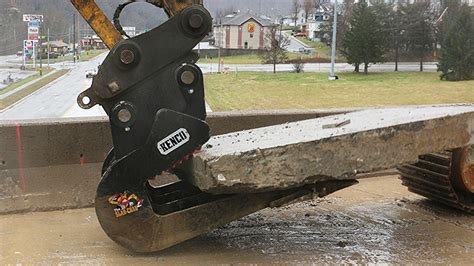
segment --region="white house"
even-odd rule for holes
[[[333,8],[331,4],[329,3],[323,3],[308,17],[308,21],[303,25],[303,27],[306,31],[306,35],[308,39],[313,40],[319,40],[320,36],[321,27],[326,24],[330,23],[330,18]]]

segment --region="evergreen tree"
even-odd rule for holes
[[[361,2],[355,6],[349,25],[349,28],[343,39],[344,52],[349,64],[355,65],[355,71],[358,72],[360,64],[364,64],[364,73],[368,74],[368,67],[370,63],[376,63],[383,62],[384,48],[384,37],[381,24],[373,9],[367,6],[366,2]]]
[[[465,4],[457,8],[451,6],[441,27],[441,46],[439,59],[438,70],[442,72],[441,79],[454,81],[465,80],[470,80],[474,79],[474,15],[468,6]]]
[[[384,41],[383,45],[386,51],[393,51],[393,58],[395,62],[395,71],[398,71],[398,65],[400,54],[400,49],[402,45],[402,36],[403,28],[401,16],[402,17],[401,12],[399,8],[395,8],[393,4],[387,3],[382,0],[375,0],[371,1],[373,9],[381,24],[381,28]]]
[[[433,14],[431,15],[430,2],[421,2],[416,2],[413,4],[409,4],[404,7],[403,23],[406,29],[405,32],[406,47],[411,54],[419,60],[420,64],[420,70],[422,73],[424,59],[429,53],[433,52],[434,46],[434,29],[432,20]]]

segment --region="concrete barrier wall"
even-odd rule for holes
[[[84,119],[65,119],[36,121],[0,122],[0,213],[6,213],[88,207],[92,205],[103,161],[112,145],[108,121],[106,118],[86,118]],[[336,110],[280,111],[211,113],[207,119],[214,135],[313,118],[352,111],[340,109]]]

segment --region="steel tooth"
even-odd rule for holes
[[[420,183],[429,187],[436,188],[447,193],[453,192],[452,191],[448,185],[450,184],[443,183],[439,183],[435,181],[431,180],[427,178],[422,178],[418,176],[409,174],[407,173],[403,173],[404,178],[402,176],[401,180],[409,182]]]
[[[403,174],[407,179],[425,180],[428,182],[442,186],[445,186],[450,187],[450,185],[449,178],[445,176],[442,177],[423,174],[405,166],[398,168],[399,172]]]
[[[451,155],[449,155],[437,153],[438,154],[428,154],[420,156],[420,159],[432,162],[436,164],[437,164],[449,167],[451,163]]]
[[[443,195],[450,198],[455,198],[456,196],[454,192],[454,191],[449,188],[443,187],[445,188],[440,188],[440,186],[435,187],[428,184],[407,179],[402,179],[404,185],[411,187],[414,187],[425,190],[431,194],[439,195]]]

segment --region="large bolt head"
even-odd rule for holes
[[[127,109],[121,109],[117,114],[117,118],[123,123],[127,123],[132,119],[132,115],[130,111]]]
[[[121,51],[120,55],[120,59],[123,64],[128,65],[133,63],[135,59],[135,55],[132,50],[126,49],[122,51]]]
[[[195,80],[195,74],[191,71],[187,70],[182,73],[180,78],[183,83],[187,85],[191,85]]]
[[[189,21],[189,26],[194,29],[198,29],[203,25],[204,19],[201,15],[197,14],[194,14],[190,16]]]

